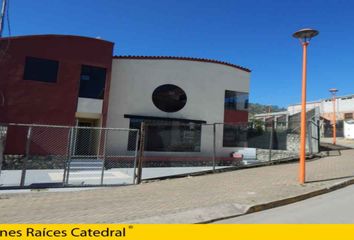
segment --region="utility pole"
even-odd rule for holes
[[[333,145],[336,145],[336,94],[338,91],[337,89],[333,88],[329,89],[329,91],[330,91],[332,95],[333,109],[333,117],[332,115],[333,121],[332,119],[333,126],[332,124],[333,128],[332,127],[333,135]]]
[[[7,0],[2,0],[2,4],[0,16],[0,37],[2,37],[4,22],[6,7]]]

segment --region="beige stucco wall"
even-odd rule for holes
[[[224,118],[224,100],[225,90],[232,90],[242,92],[249,92],[250,73],[233,67],[215,63],[183,60],[131,59],[118,59],[113,60],[109,102],[107,126],[112,127],[129,128],[129,118],[124,118],[124,114],[172,118],[179,118],[197,120],[202,120],[208,123],[223,122]],[[152,92],[159,86],[165,84],[173,84],[178,86],[184,90],[187,96],[187,102],[184,108],[177,112],[171,113],[164,112],[155,107],[152,101]],[[212,142],[206,135],[202,133],[202,148]],[[203,131],[212,133],[211,128]]]
[[[108,116],[108,126],[117,125],[116,119],[122,118],[122,114],[131,114],[164,117],[204,120],[208,122],[222,122],[224,110],[224,98],[225,90],[232,90],[244,92],[249,92],[249,73],[235,68],[219,64],[193,61],[171,60],[154,60],[144,59],[140,60],[118,59],[113,60]],[[164,84],[173,84],[179,86],[186,92],[187,98],[187,105],[181,110],[174,113],[167,113],[162,111],[155,107],[152,101],[152,92],[159,86]],[[122,121],[118,127],[127,127],[127,121]]]

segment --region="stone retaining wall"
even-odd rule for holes
[[[27,161],[27,169],[63,169],[65,164],[66,160],[67,159],[62,156],[29,156],[29,158]],[[24,159],[24,155],[5,155],[3,161],[2,166],[2,170],[21,170],[23,166]]]

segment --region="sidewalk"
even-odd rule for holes
[[[354,150],[331,151],[332,156],[307,161],[307,182],[303,187],[297,183],[298,163],[292,163],[245,169],[236,171],[161,181],[123,187],[111,187],[81,191],[54,192],[0,193],[0,223],[139,223],[191,223],[206,222],[222,218],[243,214],[248,211],[253,211],[286,203],[322,193],[334,188],[342,183],[350,183],[354,181]]]
[[[353,148],[354,150],[354,139],[346,139],[342,137],[337,137],[336,140],[336,142],[338,145],[350,148]],[[330,145],[333,141],[333,139],[331,138],[326,138],[322,137],[321,140],[322,143],[330,143]]]

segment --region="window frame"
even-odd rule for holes
[[[190,122],[174,120],[156,120],[141,118],[130,118],[129,128],[134,129],[140,129],[142,122],[146,123],[145,127],[146,127],[145,134],[146,138],[144,142],[145,142],[144,151],[153,152],[201,152],[202,132],[202,125],[203,124],[191,121]],[[191,138],[185,134],[188,130],[188,135],[191,131],[195,130],[194,134],[196,134],[191,141],[190,148],[182,149],[182,151],[179,144],[178,148],[174,148],[172,143],[177,143],[170,140],[173,140],[172,132],[178,130],[182,138]],[[149,135],[151,130],[158,130],[154,133],[160,133],[160,131],[167,131],[168,135],[164,143],[167,143],[167,146],[162,146],[166,149],[159,149],[154,146],[156,148],[151,148],[151,145],[148,144],[157,142],[152,139],[151,135]],[[131,151],[135,150],[135,145],[133,149],[130,143],[134,142],[136,137],[135,133],[129,133],[128,140],[127,150]],[[176,142],[180,144],[187,142],[185,139],[180,139]],[[140,146],[140,140],[139,138],[138,146]],[[190,150],[193,146],[194,150]],[[183,129],[188,128],[190,129]]]
[[[24,62],[23,75],[22,80],[27,81],[31,81],[38,82],[46,84],[54,84],[58,83],[60,74],[60,61],[46,58],[36,57],[29,56],[25,56]],[[26,62],[30,59],[34,59],[44,61],[54,62],[56,63],[56,67],[55,80],[53,81],[42,80],[37,78],[38,79],[30,78],[28,76],[28,62]]]
[[[83,98],[87,98],[94,99],[103,100],[105,95],[106,90],[107,74],[107,68],[99,66],[95,66],[83,64],[81,66],[81,70],[79,80],[79,82],[78,97]],[[86,87],[90,89],[91,87],[95,85],[95,84],[99,85],[102,84],[98,82],[97,79],[92,78],[92,69],[101,70],[104,72],[103,86],[98,94],[92,94],[93,91],[91,92],[88,90],[83,89],[86,84]],[[83,74],[84,70],[84,68],[89,68],[89,74]],[[83,79],[82,76],[89,76],[88,79]],[[85,85],[82,85],[83,82]],[[97,81],[97,83],[94,82]]]
[[[174,84],[162,84],[155,88],[151,96],[152,101],[155,107],[160,110],[167,113],[174,113],[179,111],[183,109],[186,105],[188,101],[188,98],[186,93],[185,90],[178,86]],[[183,94],[181,94],[177,96],[182,96],[186,99],[183,100],[179,99],[178,100],[174,100],[172,96],[170,99],[160,99],[167,96],[170,95],[165,93],[167,92],[162,92],[161,88],[166,88],[168,87],[172,87],[175,89],[167,91],[179,91]],[[172,101],[176,101],[174,103],[178,103],[178,107],[177,104],[171,105],[166,104],[174,102]],[[163,93],[165,94],[160,94]],[[175,96],[177,95],[172,95]],[[162,102],[163,104],[160,103]]]
[[[248,111],[249,109],[249,93],[247,92],[243,92],[231,90],[225,90],[224,95],[224,110],[243,111]],[[242,106],[244,106],[241,108],[238,107],[240,104],[238,100],[242,96],[247,96],[243,102]],[[228,94],[231,95],[230,93],[235,94],[234,96],[228,97],[227,96]],[[226,99],[233,99],[233,101],[231,101],[227,102]]]

